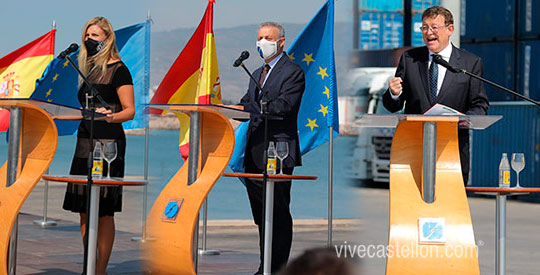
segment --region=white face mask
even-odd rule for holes
[[[269,41],[264,38],[256,42],[257,48],[257,50],[262,58],[266,60],[267,59],[272,57],[276,54],[278,50],[278,46],[277,45],[279,40],[274,42]]]

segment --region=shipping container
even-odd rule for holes
[[[412,46],[416,47],[419,46],[424,46],[425,44],[423,40],[423,38],[422,33],[420,29],[422,25],[422,13],[418,13],[413,16],[412,20],[411,29],[412,27],[411,35],[412,33],[411,42]]]
[[[519,71],[518,80],[518,89],[520,93],[535,100],[540,100],[540,65],[538,61],[540,58],[540,40],[527,40],[519,42],[519,52],[518,73]]]
[[[534,0],[523,0],[519,1],[519,10],[519,35],[521,39],[540,39],[540,1]]]
[[[403,43],[403,39],[402,35],[403,29],[403,16],[401,13],[393,12],[362,12],[360,19],[360,49],[364,50],[377,49],[384,49],[401,47]]]
[[[525,157],[525,167],[520,174],[520,185],[526,187],[540,187],[540,108],[528,102],[496,102],[491,104],[488,113],[490,115],[503,115],[502,119],[495,123],[485,130],[476,130],[473,135],[472,160],[471,170],[472,176],[472,186],[498,186],[498,168],[502,153],[507,153],[510,162],[512,153],[524,153]],[[512,169],[511,176],[511,186],[516,185],[516,173]],[[517,196],[521,199],[531,199],[523,196]],[[534,197],[538,198],[538,192]]]
[[[422,11],[430,7],[435,6],[440,6],[440,0],[412,0],[412,9],[416,11]]]
[[[392,12],[402,11],[404,8],[403,4],[403,0],[382,0],[384,1],[378,0],[360,0],[359,6],[361,10],[373,11],[377,11]]]
[[[514,90],[515,62],[514,48],[513,43],[507,42],[494,42],[492,43],[477,43],[473,44],[465,43],[461,43],[461,48],[474,54],[482,58],[484,67],[483,77],[489,80],[509,89]],[[513,96],[505,92],[487,84],[484,84],[489,101],[510,101],[514,100]]]
[[[359,6],[361,10],[378,11],[394,12],[398,11],[402,11],[404,8],[404,0],[383,0],[385,1],[377,0],[360,0]],[[439,6],[441,1],[439,0],[412,0],[412,10],[424,10],[432,6]]]
[[[404,51],[413,48],[411,47],[403,47],[399,48],[388,49],[368,50],[353,50],[350,55],[349,62],[349,67],[353,68],[360,67],[397,67],[400,58]]]
[[[403,43],[403,0],[398,1],[362,0],[360,3],[360,50],[385,49],[401,47]],[[412,31],[411,36],[412,46],[420,46],[424,45],[420,28],[422,24],[421,15],[426,8],[436,5],[440,5],[440,0],[412,0],[412,7],[413,16],[411,25]]]
[[[462,23],[461,34],[463,42],[486,41],[511,41],[514,35],[516,0],[492,0],[488,2],[475,0],[466,0],[465,9],[461,8]]]

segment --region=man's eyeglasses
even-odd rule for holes
[[[427,33],[430,28],[433,33],[437,33],[441,30],[449,26],[450,25],[440,26],[434,26],[430,27],[426,25],[424,25],[419,28],[421,31]]]

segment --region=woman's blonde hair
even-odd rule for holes
[[[109,21],[103,17],[94,17],[87,22],[83,28],[80,51],[79,53],[78,60],[80,70],[90,79],[94,82],[98,82],[104,78],[106,73],[107,63],[112,59],[120,59],[119,51],[116,45],[116,39],[114,31]],[[93,56],[89,57],[87,51],[85,44],[85,38],[88,28],[94,25],[100,27],[104,32],[106,37],[104,41],[105,45],[98,53]],[[82,85],[83,80],[79,77],[79,86]]]

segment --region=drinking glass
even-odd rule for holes
[[[514,153],[512,154],[511,165],[512,169],[516,171],[517,177],[517,183],[515,187],[516,188],[521,188],[520,184],[519,183],[519,173],[524,169],[525,163],[524,154],[522,153]]]
[[[105,142],[103,145],[103,155],[105,160],[107,161],[108,165],[107,179],[108,179],[112,178],[110,176],[111,172],[110,167],[111,162],[115,160],[117,156],[117,145],[115,141],[108,141],[110,142]]]
[[[277,157],[280,161],[280,175],[283,175],[283,160],[287,157],[289,153],[289,149],[288,142],[284,141],[278,141],[276,145],[277,146],[276,149]]]

